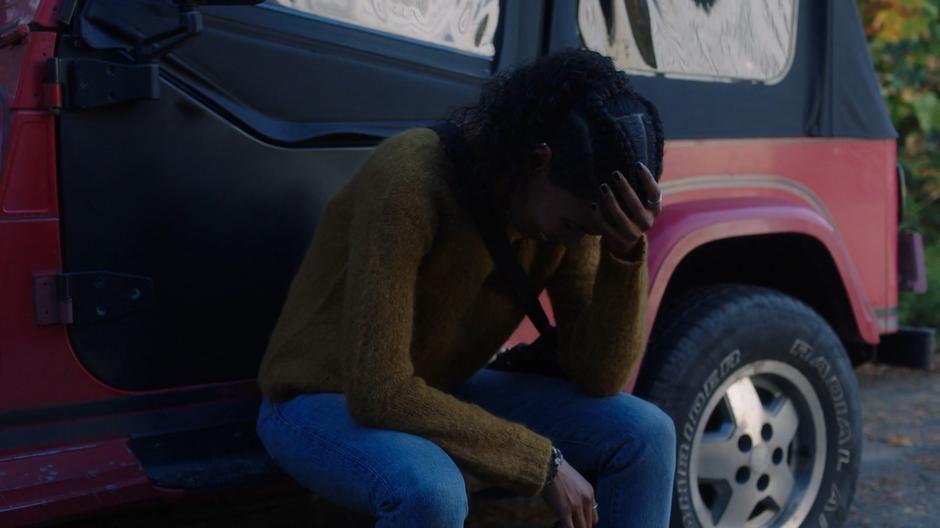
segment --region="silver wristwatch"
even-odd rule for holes
[[[553,480],[556,475],[559,468],[564,459],[560,450],[552,445],[552,455],[550,459],[548,475],[543,486],[548,486]]]

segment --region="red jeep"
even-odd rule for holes
[[[485,0],[434,1],[236,0],[6,0],[0,12],[0,96],[2,143],[0,206],[0,525],[64,518],[146,500],[259,488],[283,481],[253,434],[258,398],[254,374],[288,287],[328,197],[349,178],[379,140],[406,128],[430,124],[473,98],[486,78],[552,50],[584,45],[611,55],[660,109],[668,138],[663,186],[666,206],[650,237],[649,348],[630,389],[659,404],[675,418],[679,435],[674,524],[692,526],[840,525],[851,501],[861,455],[861,416],[852,366],[875,359],[913,363],[931,358],[925,334],[898,330],[898,289],[924,289],[923,260],[917,234],[898,231],[904,185],[895,160],[895,134],[882,102],[855,7],[851,0],[554,0],[540,3]],[[515,339],[532,334],[524,324]]]

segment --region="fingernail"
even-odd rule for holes
[[[609,188],[606,184],[602,184],[601,187],[601,191],[606,194],[609,193]]]
[[[639,161],[637,161],[636,164],[642,168],[646,168],[645,164],[643,162]]]
[[[596,212],[598,208],[598,207],[597,203],[593,202],[592,201],[591,206],[592,210]]]

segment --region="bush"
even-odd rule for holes
[[[940,266],[928,267],[928,293],[924,295],[917,295],[909,293],[901,294],[899,310],[899,317],[903,324],[914,326],[922,326],[937,327],[938,319],[940,312]],[[940,263],[940,244],[935,243],[925,248],[927,262]]]
[[[899,312],[901,325],[940,327],[940,214],[940,102],[940,25],[936,22],[940,13],[940,0],[857,0],[876,69],[890,114],[899,134],[898,147],[899,160],[906,169],[908,193],[904,226],[918,230],[924,235],[928,274],[928,291],[926,295],[901,294]]]

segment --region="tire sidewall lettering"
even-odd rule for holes
[[[837,427],[838,449],[839,455],[835,469],[839,472],[851,456],[851,451],[848,447],[853,438],[849,413],[849,409],[841,382],[833,371],[827,358],[821,355],[816,355],[812,346],[800,339],[796,339],[790,350],[790,355],[804,362],[818,374],[827,391]]]
[[[699,497],[699,483],[693,480],[697,461],[692,458],[698,431],[708,421],[721,389],[740,376],[769,375],[764,390],[802,393],[794,395],[798,420],[811,420],[807,428],[798,428],[796,450],[821,441],[822,458],[799,458],[799,473],[804,485],[812,488],[812,495],[800,494],[800,502],[783,505],[803,526],[840,527],[846,517],[859,473],[862,432],[858,386],[849,357],[839,335],[813,308],[787,294],[764,287],[744,284],[721,284],[690,290],[673,300],[653,329],[637,393],[658,404],[672,416],[677,428],[677,456],[671,527],[711,525],[710,518],[698,520],[699,509],[715,507],[706,496]],[[729,452],[729,464],[737,463],[737,452]]]
[[[795,338],[788,352],[791,362],[809,377],[816,377],[815,387],[823,386],[825,390],[817,395],[826,401],[822,404],[827,418],[827,449],[833,448],[831,432],[837,433],[836,449],[831,451],[836,463],[827,465],[839,474],[851,466],[853,435],[849,408],[842,383],[829,358],[817,352],[809,342],[800,338]],[[676,499],[683,525],[689,527],[700,526],[693,506],[689,476],[693,440],[703,412],[715,390],[734,372],[741,366],[742,354],[740,348],[736,348],[723,357],[716,367],[712,369],[701,383],[684,416],[679,431],[679,444],[677,448]],[[839,513],[845,507],[843,494],[836,483],[832,482],[818,492],[817,502],[823,499],[824,503],[815,522],[821,527],[831,527],[836,519],[828,519],[827,515]]]
[[[723,357],[719,363],[708,375],[693,399],[692,404],[683,422],[682,428],[679,432],[679,444],[677,450],[677,461],[676,480],[677,500],[679,508],[682,513],[682,521],[685,526],[698,526],[692,503],[691,488],[689,481],[689,468],[691,461],[691,452],[697,426],[701,418],[701,414],[714,391],[731,373],[737,370],[741,360],[741,349],[734,349]]]
[[[827,428],[831,428],[833,421],[836,427],[837,446],[834,450],[835,465],[826,464],[837,473],[842,473],[849,465],[852,459],[851,444],[853,437],[848,404],[845,399],[845,392],[841,382],[833,370],[827,358],[815,352],[814,348],[803,339],[796,339],[790,349],[790,355],[809,366],[807,373],[815,373],[824,386],[830,400],[828,407],[832,413],[834,420],[826,420]],[[820,489],[820,497],[827,497],[819,515],[817,521],[819,528],[828,528],[831,524],[828,517],[841,511],[845,505],[844,497],[835,481],[830,483],[828,490]],[[827,442],[831,443],[830,431],[827,431]],[[824,413],[828,406],[824,405]]]

